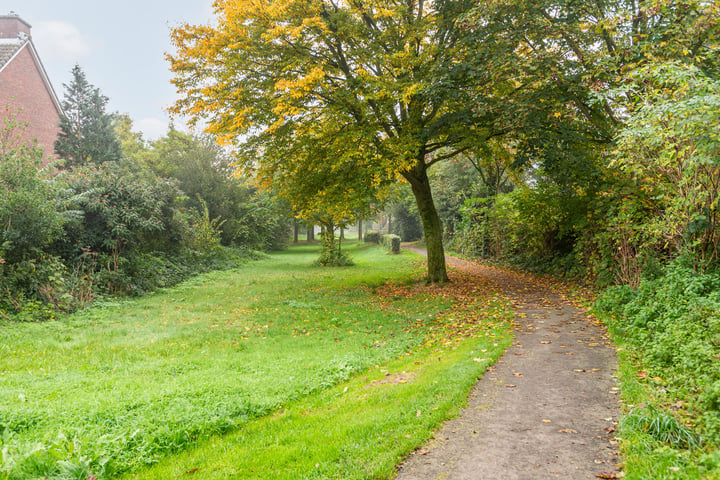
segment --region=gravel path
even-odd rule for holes
[[[429,443],[409,457],[400,467],[397,480],[466,479],[480,480],[617,478],[617,454],[611,434],[618,418],[618,399],[613,374],[616,367],[614,349],[603,328],[551,288],[514,273],[448,257],[449,265],[460,270],[492,278],[515,307],[515,341],[495,366],[490,367],[471,393],[468,406],[457,418],[446,423]]]

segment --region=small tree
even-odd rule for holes
[[[122,156],[122,149],[116,135],[112,116],[105,111],[108,98],[101,94],[99,90],[88,82],[84,73],[79,66],[75,65],[72,71],[73,78],[70,84],[63,84],[66,90],[64,99],[62,103],[63,111],[59,125],[61,131],[55,143],[55,151],[58,156],[65,160],[65,167],[84,165],[89,163],[100,164],[106,161],[118,161]]]

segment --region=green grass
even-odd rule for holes
[[[202,478],[388,478],[398,460],[430,435],[433,427],[461,406],[472,383],[509,343],[505,305],[495,298],[479,305],[493,315],[477,334],[457,339],[441,337],[445,330],[434,314],[449,307],[449,301],[425,293],[379,297],[373,290],[388,282],[409,285],[422,277],[422,267],[411,253],[390,257],[377,248],[347,245],[357,265],[347,268],[324,269],[310,266],[318,254],[316,245],[302,245],[231,271],[214,272],[146,298],[108,304],[76,315],[43,324],[0,324],[0,448],[3,452],[0,477],[61,479],[112,478],[126,472],[137,472],[135,478],[186,478],[189,471]],[[384,379],[407,379],[402,383],[372,383]],[[405,371],[406,378],[385,374]]]

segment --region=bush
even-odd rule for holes
[[[662,275],[655,278],[642,280],[637,290],[625,286],[610,288],[601,296],[596,304],[596,309],[608,316],[610,325],[617,339],[630,345],[646,372],[647,378],[660,379],[662,389],[671,403],[679,399],[694,407],[698,425],[703,437],[713,446],[720,443],[720,272],[698,273],[690,260],[682,258],[672,262],[661,270]]]
[[[398,235],[390,234],[386,234],[381,236],[381,243],[385,250],[389,253],[396,254],[400,253],[400,249],[401,239]]]
[[[187,197],[183,203],[186,208],[202,212],[207,209],[209,218],[224,222],[219,232],[221,245],[228,246],[232,245],[259,250],[277,250],[286,246],[290,223],[288,209],[273,194],[259,191],[247,180],[236,176],[232,158],[208,136],[197,136],[180,132],[171,127],[167,136],[154,143],[152,150],[147,150],[141,145],[134,146],[141,152],[135,155],[139,158],[146,157],[145,161],[158,176],[176,179],[179,187]]]
[[[0,132],[0,228],[0,244],[3,248],[2,258],[7,262],[20,261],[25,258],[34,257],[44,252],[46,247],[62,233],[63,218],[57,207],[55,184],[42,176],[40,168],[42,153],[37,147],[25,145],[14,146],[7,137],[11,137],[17,128],[11,119],[5,119],[6,125]]]
[[[65,245],[69,260],[73,260],[80,253],[79,249],[89,247],[91,251],[121,256],[127,251],[174,251],[188,239],[189,228],[178,207],[178,202],[184,196],[173,181],[162,179],[137,164],[127,161],[117,162],[107,162],[97,167],[93,166],[77,168],[62,178],[73,193],[75,205],[82,213],[80,220],[67,225],[67,238],[73,243]]]
[[[350,257],[341,250],[341,240],[337,241],[336,240],[334,232],[334,226],[325,224],[322,236],[322,245],[321,254],[315,264],[321,266],[351,266],[355,264]]]
[[[372,243],[379,244],[380,242],[380,233],[377,231],[372,230],[365,232],[364,237],[364,239],[363,237],[365,243]]]

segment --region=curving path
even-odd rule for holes
[[[515,341],[496,365],[490,367],[471,393],[468,406],[457,418],[446,423],[428,444],[413,454],[400,466],[397,480],[456,480],[571,479],[620,478],[616,468],[617,454],[612,436],[618,416],[618,399],[613,374],[616,367],[614,349],[603,328],[551,288],[515,273],[448,257],[448,265],[466,272],[491,278],[515,306]],[[407,247],[423,255],[425,250]]]

